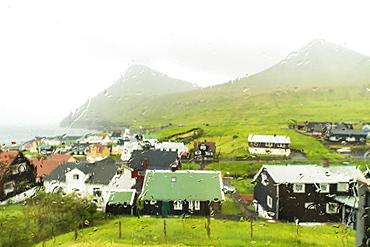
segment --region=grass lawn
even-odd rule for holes
[[[197,217],[185,219],[179,218],[160,218],[144,217],[139,219],[134,217],[122,216],[103,225],[83,229],[78,232],[77,240],[75,242],[75,233],[71,232],[57,237],[46,242],[44,246],[233,246],[336,246],[354,246],[355,240],[355,231],[338,225],[308,226],[297,226],[292,223],[272,223],[260,221],[252,222],[240,222],[211,219],[208,233],[205,227],[208,223],[207,219],[201,217]],[[121,222],[121,234],[119,228],[119,222]],[[42,246],[41,243],[35,246]]]

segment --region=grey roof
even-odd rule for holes
[[[170,169],[170,165],[174,163],[177,159],[178,155],[176,151],[172,151],[152,150],[134,150],[131,157],[128,161],[127,166],[128,166],[133,169],[144,169],[143,161],[146,159],[148,160],[148,165],[147,169],[153,169],[166,170]]]
[[[346,205],[354,208],[358,208],[358,202],[359,198],[358,197],[350,196],[335,196],[334,199],[335,200]]]
[[[60,165],[53,170],[50,175],[47,175],[43,180],[49,181],[54,180],[61,181],[65,181],[65,174],[70,171],[76,168],[80,170],[86,174],[92,174],[85,182],[91,184],[108,184],[116,173],[119,166],[116,165],[114,160],[108,157],[108,158],[93,163],[85,162],[75,163],[77,162],[66,162]]]
[[[320,165],[263,165],[259,172],[255,175],[254,181],[264,169],[267,171],[273,179],[275,183],[303,183],[307,184],[318,183],[329,183],[348,182],[352,179],[363,178],[363,174],[355,166],[347,165],[329,165],[328,167],[324,167]]]
[[[334,135],[338,134],[351,135],[367,135],[367,132],[365,130],[359,129],[334,129],[330,130],[331,134]]]

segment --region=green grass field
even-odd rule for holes
[[[210,219],[209,232],[205,227],[208,223],[207,219],[203,218],[190,218],[186,219],[178,218],[155,218],[147,217],[139,218],[122,216],[105,224],[79,230],[77,240],[75,240],[75,233],[71,232],[57,237],[46,242],[44,246],[226,246],[282,246],[354,246],[355,238],[355,231],[338,225],[334,225],[298,226],[292,223],[273,223],[261,221],[249,222],[240,222]],[[41,243],[35,246],[43,246]],[[119,228],[121,222],[121,231]]]

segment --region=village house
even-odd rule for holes
[[[90,144],[87,148],[85,152],[86,158],[87,161],[91,163],[102,160],[106,158],[110,155],[110,151],[108,147],[108,146],[100,144]]]
[[[142,183],[144,179],[146,170],[174,170],[181,169],[181,162],[178,156],[176,151],[149,150],[134,150],[131,157],[126,165],[132,169],[132,177],[136,179],[136,184],[135,188],[140,191],[142,187]]]
[[[194,142],[194,157],[199,160],[213,160],[215,156],[216,152],[216,143],[214,142],[209,142],[206,141],[202,142]]]
[[[37,169],[36,185],[43,185],[43,180],[45,176],[50,174],[53,170],[61,164],[65,162],[74,162],[78,161],[72,156],[67,154],[52,154],[51,156],[47,156],[41,157],[40,158],[30,159],[31,162]]]
[[[256,135],[250,134],[248,137],[248,150],[250,154],[278,155],[289,156],[291,152],[290,147],[290,137],[286,136],[274,135]]]
[[[36,174],[36,167],[24,156],[22,152],[18,151],[2,151],[0,154],[0,201],[2,201],[21,193],[35,186]]]
[[[184,153],[187,153],[188,151],[188,147],[183,144],[185,143],[179,142],[174,142],[168,141],[170,142],[162,142],[158,143],[155,145],[155,149],[169,151],[177,151],[179,156],[180,156]]]
[[[365,130],[359,129],[332,129],[326,133],[326,138],[328,141],[341,143],[344,144],[349,144],[366,145],[367,139],[367,133]]]
[[[143,215],[201,215],[205,216],[210,215],[212,211],[217,214],[221,212],[221,203],[225,201],[224,194],[222,190],[223,184],[220,171],[202,171],[178,170],[174,171],[166,170],[147,170],[142,191],[138,198],[143,202],[141,210]]]
[[[263,165],[253,180],[254,186],[254,197],[256,201],[256,210],[260,216],[268,218],[293,222],[298,219],[301,222],[348,222],[352,220],[357,207],[355,190],[356,180],[364,176],[355,166],[349,165],[330,165],[324,160],[321,165]]]
[[[57,192],[64,193],[77,193],[84,197],[93,197],[93,200],[97,203],[99,210],[104,210],[109,197],[110,190],[125,189],[131,189],[135,183],[135,179],[131,175],[131,169],[125,166],[116,164],[114,160],[108,157],[108,158],[92,163],[83,161],[79,162],[66,162],[60,165],[44,178],[44,185],[46,192],[57,193]]]
[[[136,204],[135,206],[136,194],[137,194],[135,189],[115,189],[110,191],[109,196],[106,207],[106,213],[119,214],[125,214],[132,215],[136,214]]]

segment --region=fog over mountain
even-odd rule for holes
[[[116,83],[87,102],[76,111],[72,113],[62,121],[61,126],[86,127],[118,126],[133,125],[137,122],[142,122],[150,116],[159,120],[161,116],[154,116],[155,114],[164,116],[171,112],[172,119],[181,118],[187,111],[191,112],[197,99],[212,99],[212,104],[195,107],[214,108],[219,107],[214,102],[215,92],[225,92],[221,97],[228,97],[226,92],[234,91],[238,93],[255,90],[254,95],[271,90],[286,90],[292,88],[296,91],[309,88],[321,89],[329,86],[338,89],[342,86],[349,85],[367,85],[370,81],[370,57],[362,55],[351,50],[324,40],[316,39],[300,50],[289,54],[286,58],[277,64],[259,73],[210,87],[202,88],[182,80],[171,78],[166,75],[142,65],[132,65]],[[227,107],[224,102],[220,101],[220,107]],[[228,96],[235,97],[235,95]]]

